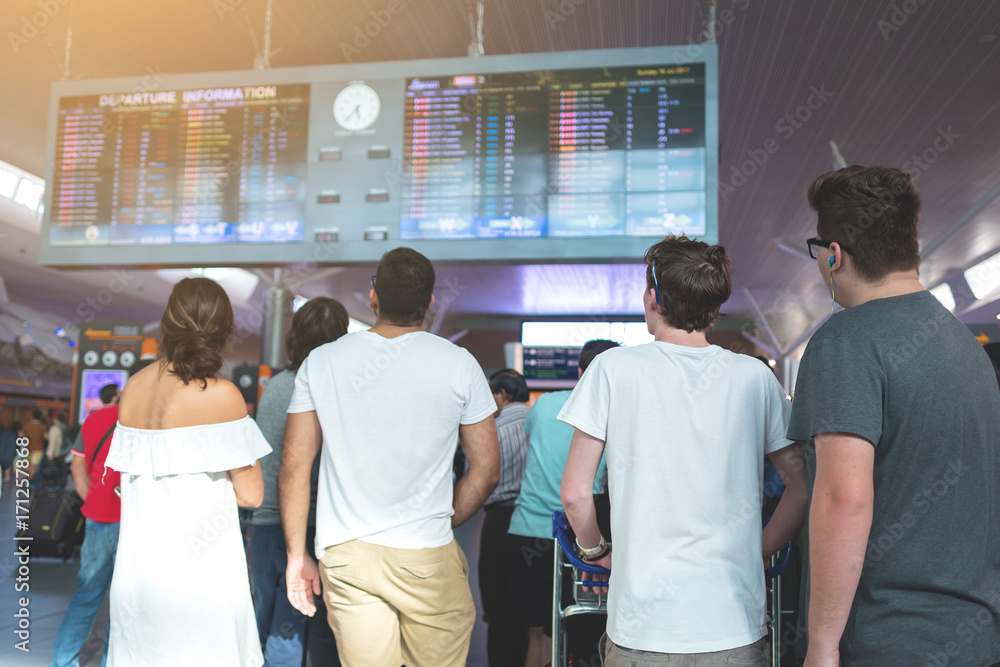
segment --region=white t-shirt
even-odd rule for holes
[[[451,542],[453,505],[452,469],[460,425],[475,424],[492,415],[498,409],[482,370],[470,353],[444,339],[425,332],[413,332],[391,339],[363,330],[314,349],[297,372],[289,413],[317,411],[323,437],[317,502],[316,551],[320,556],[326,547],[357,539],[381,546],[411,549],[441,547]]]
[[[608,350],[594,359],[558,418],[591,436],[605,441],[614,545],[607,634],[618,646],[667,654],[721,651],[753,643],[765,635],[765,587],[762,564],[761,515],[764,455],[792,444],[784,437],[790,405],[770,369],[758,360],[717,347],[695,348],[654,341],[646,345]]]

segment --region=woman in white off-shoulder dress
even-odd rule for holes
[[[244,398],[233,384],[213,377],[221,367],[221,351],[233,327],[232,310],[225,291],[210,279],[185,279],[175,286],[161,322],[162,336],[159,361],[131,378],[122,394],[118,424],[105,465],[121,472],[121,528],[111,592],[111,622],[108,667],[180,666],[257,667],[264,664],[252,605],[237,506],[258,506],[263,498],[263,482],[257,460],[271,451],[255,423],[247,416]]]

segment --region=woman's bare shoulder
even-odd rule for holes
[[[225,379],[208,378],[203,388],[201,381],[194,381],[184,384],[170,373],[143,375],[154,368],[150,367],[135,376],[135,385],[130,379],[126,392],[123,392],[119,416],[121,423],[139,428],[166,429],[241,420],[247,416],[246,404],[240,390],[232,383]]]
[[[211,406],[214,412],[221,417],[215,421],[235,421],[248,415],[246,402],[240,390],[230,381],[219,378],[212,378],[207,381],[207,385],[204,389],[198,388],[202,393],[202,400]]]

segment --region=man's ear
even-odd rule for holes
[[[373,287],[369,293],[369,303],[370,307],[374,313],[378,316],[378,297]]]

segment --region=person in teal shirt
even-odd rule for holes
[[[561,511],[560,487],[574,429],[556,418],[572,392],[567,390],[543,394],[537,399],[527,417],[524,428],[528,436],[528,451],[524,474],[508,530],[511,562],[511,580],[516,588],[513,593],[518,622],[526,624],[529,632],[528,667],[541,667],[551,659],[551,643],[553,547],[552,518],[554,512]],[[584,345],[579,356],[579,376],[583,373],[597,355],[619,344],[609,340],[591,340]],[[595,495],[606,493],[606,464],[603,457],[593,486]]]

